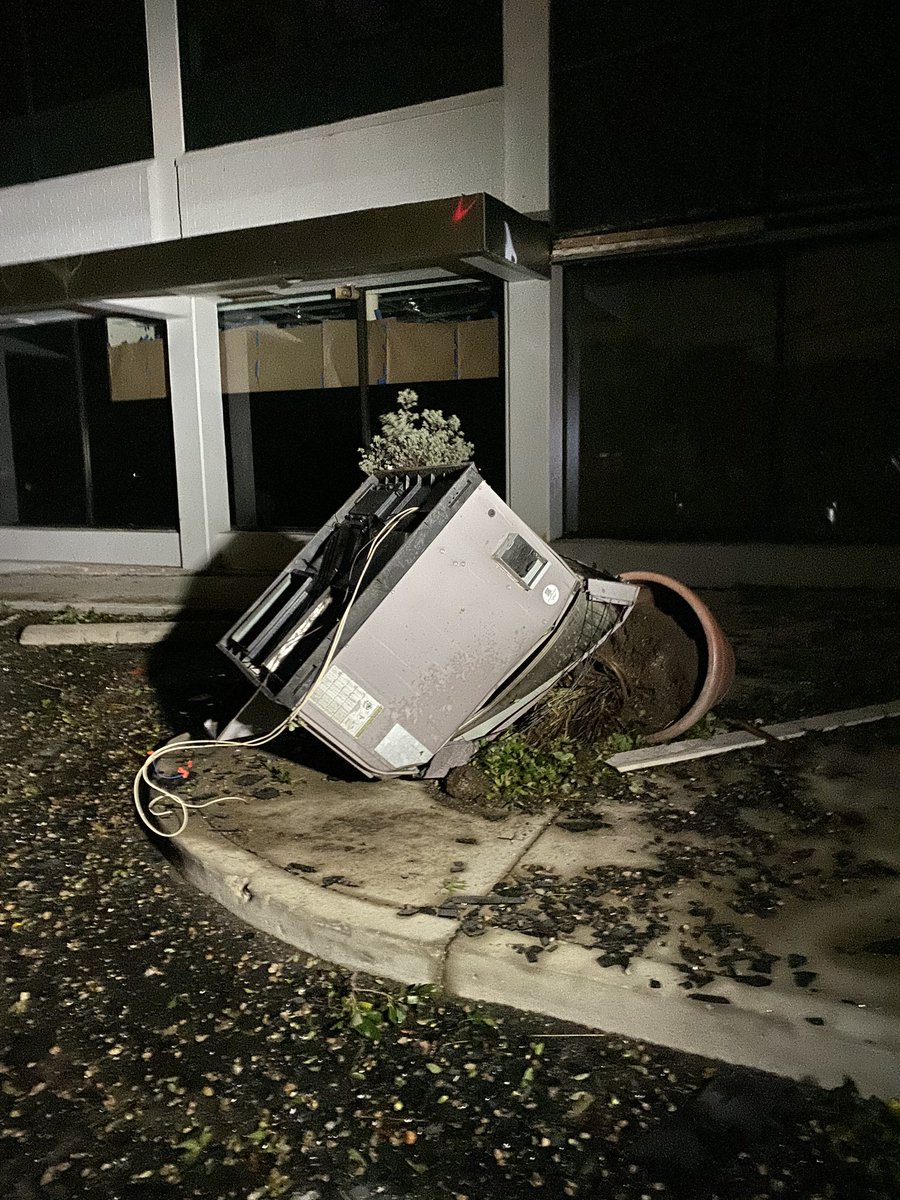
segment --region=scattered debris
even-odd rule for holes
[[[892,1200],[898,1193],[897,1108],[863,1099],[850,1087],[827,1092],[617,1037],[571,1029],[523,1014],[450,1002],[412,990],[330,969],[235,921],[224,909],[177,881],[134,824],[127,801],[135,745],[153,744],[162,729],[180,729],[209,715],[195,696],[198,671],[215,678],[214,657],[82,647],[56,649],[43,666],[60,693],[47,707],[45,690],[29,682],[35,653],[17,645],[9,632],[0,638],[6,720],[0,730],[0,779],[7,837],[0,858],[4,896],[5,1009],[29,993],[26,1011],[7,1015],[0,1044],[6,1146],[0,1169],[0,1191],[11,1196],[193,1195],[203,1200],[244,1200],[281,1194],[291,1200],[421,1200],[439,1192],[458,1197],[605,1196],[634,1200],[660,1193],[696,1197],[823,1196]],[[764,772],[723,794],[723,821],[736,840],[736,791],[760,787],[759,811],[838,833],[841,823]],[[735,866],[727,851],[692,858],[669,846],[659,874],[617,875],[653,917],[655,888],[683,865],[714,886]],[[698,909],[691,920],[731,967],[743,951],[776,970],[786,968]],[[609,814],[636,800],[625,779],[609,775],[597,808]],[[786,848],[778,888],[813,886],[811,878],[793,882]],[[665,807],[651,782],[640,800],[650,814]],[[535,889],[553,892],[557,881],[535,875]],[[753,1117],[759,1096],[771,1124]],[[648,835],[676,841],[661,824]],[[632,906],[629,893],[614,898],[615,907]]]

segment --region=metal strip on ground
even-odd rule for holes
[[[900,715],[900,700],[891,702],[789,721],[760,727],[760,737],[748,732],[738,731],[718,735],[705,739],[690,739],[614,754],[604,761],[621,773],[675,763],[765,744],[772,736],[781,741],[803,736],[809,732],[825,732],[839,728],[862,724]]]

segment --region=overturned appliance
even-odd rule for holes
[[[630,613],[640,589],[612,578],[593,577],[563,560],[513,513],[471,465],[461,467],[413,470],[371,476],[323,527],[218,644],[258,688],[257,695],[221,736],[225,738],[250,735],[272,724],[272,703],[282,719],[286,712],[367,776],[418,775],[439,777],[470,758],[479,739],[499,733],[527,711],[558,679],[602,643]]]

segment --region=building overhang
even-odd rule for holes
[[[228,300],[257,299],[342,284],[372,285],[388,279],[491,275],[511,281],[550,277],[550,234],[547,226],[519,213],[484,192],[471,195],[371,209],[189,237],[67,257],[0,267],[0,325],[64,318],[106,301],[168,296],[209,296]]]

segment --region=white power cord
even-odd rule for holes
[[[239,796],[224,796],[198,803],[190,802],[168,790],[150,777],[149,771],[153,764],[165,755],[183,751],[199,751],[224,747],[243,749],[260,747],[269,743],[291,726],[330,667],[338,648],[340,639],[364,578],[379,547],[402,519],[419,510],[417,506],[411,506],[393,515],[371,541],[362,569],[335,630],[331,643],[322,664],[313,681],[301,699],[281,722],[266,734],[245,741],[231,740],[184,741],[164,746],[149,754],[136,774],[133,785],[133,800],[138,817],[149,830],[158,836],[174,838],[183,833],[188,823],[191,810],[197,810],[219,803],[244,798]],[[178,828],[172,832],[162,829],[154,818],[162,818],[174,815],[170,809],[163,809],[158,806],[166,802],[181,814]],[[145,807],[141,795],[142,785],[146,785],[152,794]]]

